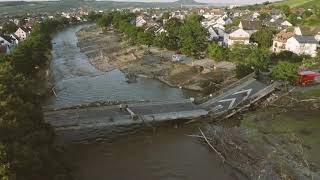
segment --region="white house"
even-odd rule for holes
[[[3,51],[7,54],[9,54],[12,46],[14,45],[14,40],[9,36],[4,35],[0,35],[0,45]]]
[[[221,16],[218,20],[217,19],[215,23],[223,26],[229,24],[231,24],[233,22],[230,18],[222,16],[222,18]]]
[[[228,34],[227,32],[224,36],[224,44],[228,46],[232,46],[237,44],[246,45],[250,44],[250,38],[251,34],[244,30],[240,28]]]
[[[14,44],[19,44],[20,38],[14,34],[10,34],[10,38],[13,40]]]
[[[21,41],[25,40],[30,33],[30,31],[23,27],[19,27],[17,31],[14,33]]]
[[[276,34],[273,40],[273,44],[272,49],[273,52],[278,53],[286,50],[286,44],[288,40],[289,39],[294,36],[297,35],[293,32],[288,32],[285,30],[283,31],[279,32],[281,33]]]
[[[252,16],[255,20],[256,19],[259,18],[260,14],[258,12],[254,12]]]
[[[282,26],[288,27],[292,27],[293,26],[290,22],[286,20],[287,21],[282,22],[281,25]]]
[[[261,21],[241,21],[239,24],[238,28],[239,26],[239,28],[244,30],[250,34],[250,35],[254,33],[255,32],[256,32],[262,28],[262,24]]]
[[[147,23],[147,21],[143,18],[145,17],[141,15],[137,17],[136,20],[135,25],[136,23],[136,27],[141,27]]]
[[[297,35],[288,39],[287,43],[286,44],[286,50],[287,50],[299,55],[309,55],[312,57],[316,57],[317,53],[317,51],[318,41],[316,40],[314,36],[297,36]]]
[[[214,28],[211,26],[209,26],[208,29],[209,34],[210,34],[208,38],[209,41],[215,40],[219,39],[219,37],[218,33],[215,28]]]
[[[317,33],[319,34],[315,35],[315,39],[319,42],[320,42],[320,32]]]

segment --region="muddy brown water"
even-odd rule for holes
[[[198,126],[194,126],[175,128],[170,122],[160,128],[155,132],[140,128],[138,132],[124,133],[119,137],[115,138],[103,137],[104,130],[99,129],[99,141],[95,140],[91,140],[86,143],[72,143],[67,145],[68,155],[72,160],[74,175],[77,180],[194,180],[221,179],[226,180],[243,179],[236,171],[227,166],[222,164],[219,158],[216,154],[193,138],[185,135],[198,133]],[[83,25],[69,28],[57,34],[53,39],[53,60],[51,66],[51,70],[56,93],[59,97],[53,97],[47,102],[46,106],[53,108],[58,108],[92,102],[102,100],[136,100],[165,101],[183,100],[187,96],[179,89],[170,87],[156,80],[139,78],[137,83],[133,83],[129,84],[125,82],[125,75],[118,70],[106,73],[97,70],[89,64],[86,56],[81,52],[77,46],[77,39],[75,33],[87,25]],[[82,136],[89,131],[96,131],[88,129],[82,132]]]

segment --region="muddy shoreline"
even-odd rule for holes
[[[205,65],[199,63],[194,66],[192,60],[188,63],[173,62],[170,57],[175,53],[167,50],[162,50],[154,47],[150,48],[143,46],[130,44],[121,34],[113,31],[102,32],[100,28],[93,26],[88,28],[83,29],[77,33],[78,41],[78,45],[82,52],[86,54],[92,66],[101,71],[107,72],[116,69],[118,69],[128,75],[128,82],[132,78],[140,77],[156,79],[166,84],[171,87],[175,87],[200,92],[210,93],[218,90],[222,87],[227,85],[237,80],[234,76],[233,68],[232,64],[230,68],[220,68],[209,61],[203,61]]]

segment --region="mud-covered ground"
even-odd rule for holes
[[[171,86],[178,87],[182,87],[186,89],[201,91],[206,92],[217,90],[219,88],[235,81],[234,72],[234,65],[230,63],[216,63],[210,60],[205,60],[195,63],[190,62],[186,63],[174,62],[170,59],[174,52],[155,48],[148,48],[144,46],[132,45],[125,40],[119,33],[111,31],[105,32],[102,33],[101,29],[93,26],[77,33],[79,40],[78,44],[83,52],[88,56],[91,64],[98,69],[102,71],[109,71],[116,68],[130,75],[139,76],[139,75],[160,80]]]
[[[320,85],[309,87],[298,87],[291,93],[282,97],[264,109],[261,105],[256,111],[246,113],[241,120],[241,125],[238,127],[226,128],[215,126],[209,126],[205,132],[210,141],[219,152],[221,152],[227,163],[238,169],[252,179],[320,179],[320,159],[319,155],[320,149]]]

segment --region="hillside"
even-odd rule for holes
[[[316,6],[320,7],[320,0],[284,0],[286,1],[277,2],[273,4],[277,6],[287,5],[292,8],[300,8],[298,7],[307,8],[312,8]]]
[[[157,7],[162,8],[177,8],[183,5],[192,6],[196,6],[207,5],[202,3],[199,3],[193,0],[180,0],[173,2],[133,2],[128,0],[128,2],[122,1],[121,2],[117,1],[108,0],[104,1],[86,0],[62,0],[60,1],[55,1],[47,2],[43,1],[31,2],[0,2],[0,15],[11,14],[15,14],[19,13],[21,14],[25,13],[46,12],[65,11],[71,8],[77,8],[81,6],[86,8],[90,10],[91,9],[102,9],[121,8],[132,7],[153,8]]]

